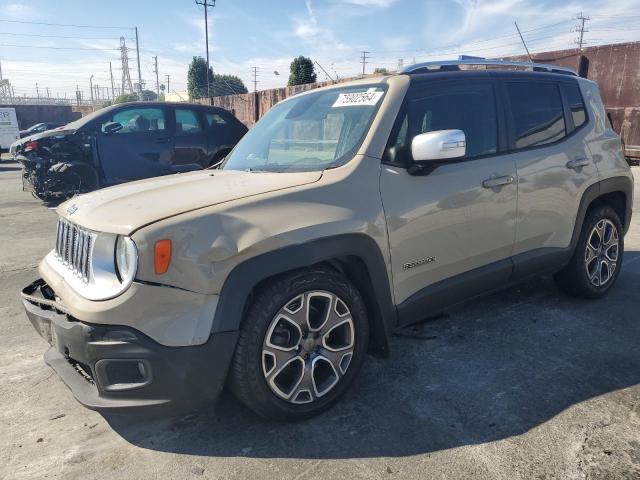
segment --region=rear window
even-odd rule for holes
[[[555,142],[566,136],[566,129],[562,102],[558,85],[549,83],[520,82],[506,84],[514,126],[515,138],[515,149],[521,149],[539,146]]]
[[[586,123],[586,111],[583,99],[578,85],[565,85],[564,87],[565,94],[571,114],[573,120],[574,128],[577,129]]]

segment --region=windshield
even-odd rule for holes
[[[385,92],[382,85],[367,85],[325,90],[303,95],[276,105],[245,135],[228,157],[222,168],[226,170],[243,170],[277,172],[317,171],[338,166],[345,163],[355,154],[363,139]]]

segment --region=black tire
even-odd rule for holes
[[[364,302],[358,290],[344,276],[327,269],[305,269],[292,272],[276,277],[256,293],[244,319],[230,372],[230,386],[232,391],[239,400],[252,410],[265,418],[290,421],[306,419],[323,412],[336,402],[352,383],[362,365],[368,347],[369,327]],[[267,381],[263,368],[264,344],[266,336],[280,310],[291,305],[294,299],[302,298],[301,302],[306,303],[309,293],[315,291],[328,292],[344,302],[350,314],[347,316],[352,319],[353,335],[351,342],[353,351],[345,371],[336,376],[337,381],[326,394],[316,397],[317,392],[315,378],[313,385],[315,393],[310,394],[311,403],[293,403],[278,396]],[[304,362],[305,367],[301,371],[303,376],[306,368],[313,364],[313,355],[322,356],[322,349],[317,353],[312,351]],[[303,338],[298,344],[301,356],[306,354]],[[277,361],[274,356],[273,361],[275,371]],[[315,335],[326,337],[327,333]],[[309,315],[304,315],[308,322]],[[309,331],[309,337],[314,336]],[[300,380],[307,377],[300,376]]]
[[[566,293],[573,296],[591,299],[599,298],[606,294],[615,283],[621,270],[624,252],[624,240],[622,224],[618,215],[611,207],[605,205],[594,208],[587,213],[577,245],[571,260],[554,278],[559,288]],[[602,221],[607,225],[611,225],[615,228],[618,239],[617,255],[613,273],[608,272],[607,280],[598,286],[590,280],[590,269],[588,264],[586,263],[588,244],[595,227]],[[596,258],[594,262],[600,262]]]

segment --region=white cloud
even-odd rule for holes
[[[377,7],[386,8],[394,4],[397,0],[342,0],[346,3],[359,6],[368,7]]]
[[[5,5],[2,9],[3,16],[20,19],[25,18],[32,18],[37,13],[33,7],[23,4],[13,3],[11,4]]]

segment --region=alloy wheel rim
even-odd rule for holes
[[[589,235],[586,246],[584,262],[589,280],[591,284],[597,287],[602,287],[611,281],[617,268],[619,253],[619,235],[616,227],[609,219],[600,219],[593,228]]]
[[[264,377],[273,393],[283,400],[296,404],[312,403],[332,391],[346,373],[353,357],[355,342],[355,329],[351,314],[345,302],[332,292],[317,290],[313,290],[296,296],[283,305],[271,321],[263,342],[262,351],[262,368]]]

